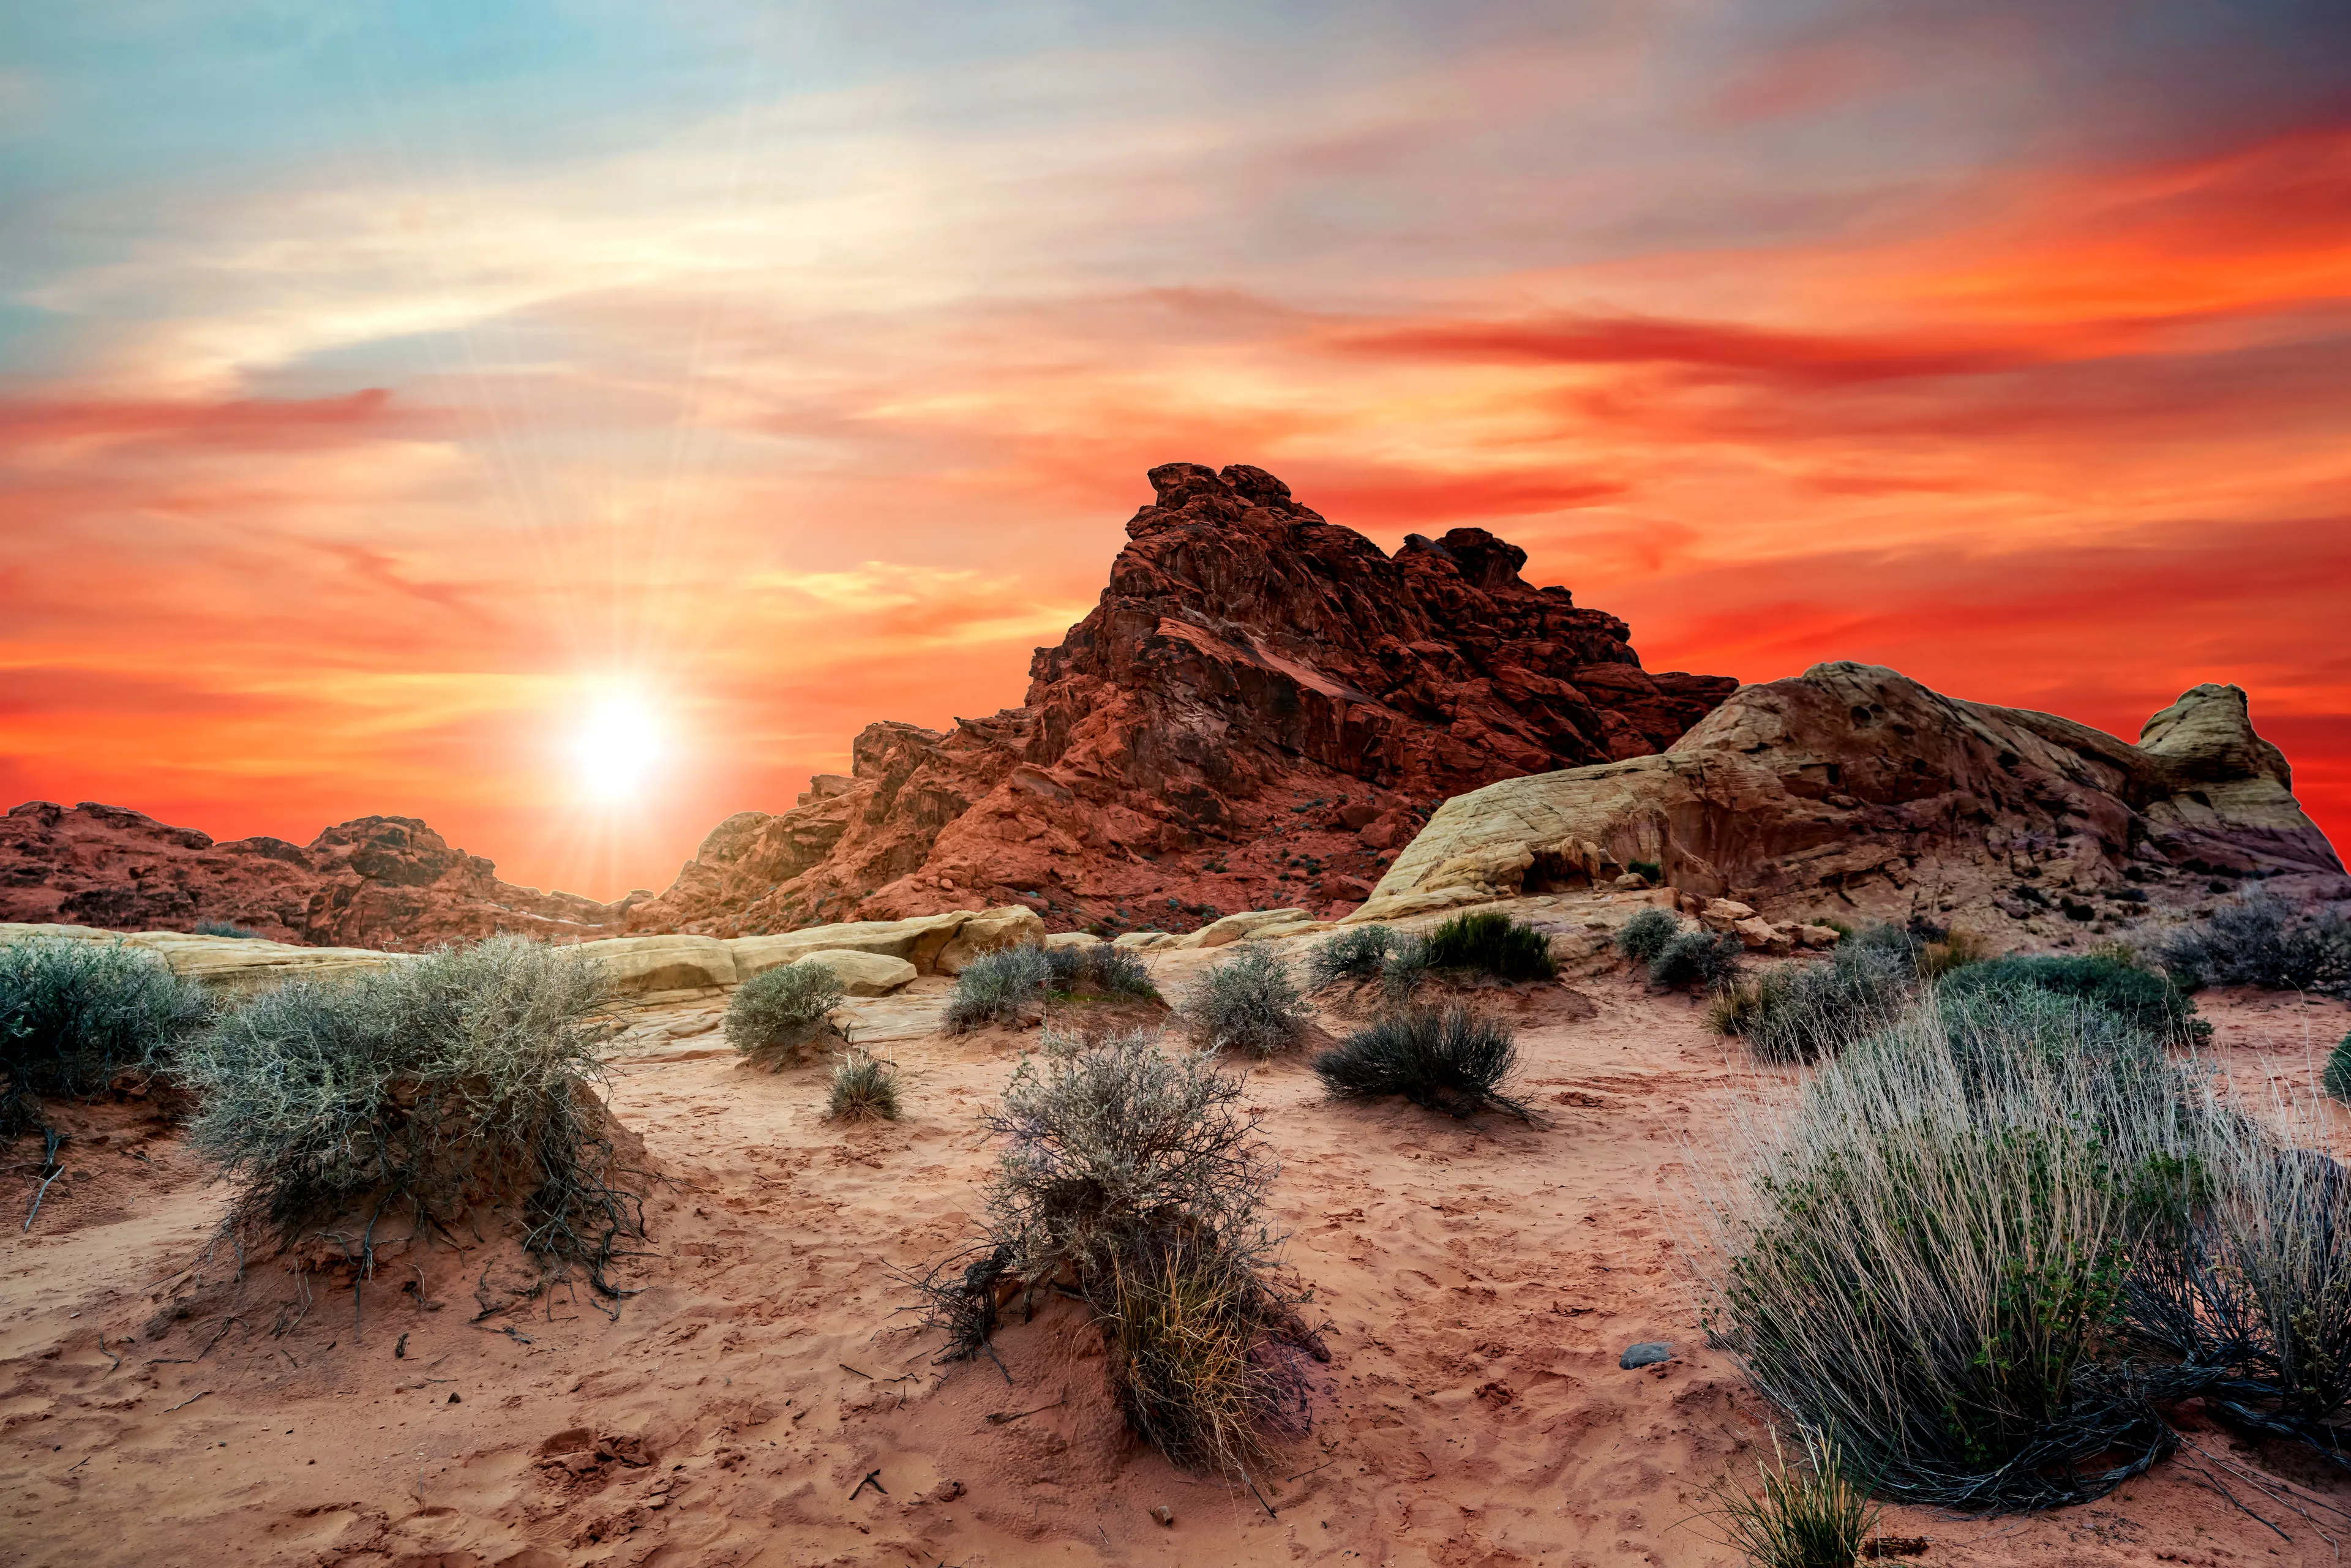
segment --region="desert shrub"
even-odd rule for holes
[[[1662,883],[1664,879],[1662,867],[1658,862],[1636,860],[1625,863],[1625,872],[1643,877],[1654,884]]]
[[[1977,933],[1953,928],[1938,939],[1926,943],[1918,952],[1917,967],[1922,978],[1934,980],[1986,961],[1992,956],[1991,944]]]
[[[2322,1085],[2327,1094],[2337,1101],[2351,1104],[2351,1033],[2346,1033],[2343,1040],[2336,1045],[2330,1053],[2323,1071]]]
[[[1518,1061],[1513,1031],[1499,1020],[1479,1017],[1458,1004],[1443,1009],[1405,1009],[1393,1012],[1355,1031],[1313,1061],[1314,1071],[1333,1095],[1358,1097],[1401,1095],[1425,1107],[1464,1118],[1488,1108],[1529,1118],[1527,1104],[1507,1092]]]
[[[1643,964],[1650,963],[1672,942],[1681,930],[1680,922],[1671,912],[1651,906],[1632,915],[1619,929],[1614,939],[1616,951],[1627,959]]]
[[[200,987],[173,974],[159,956],[119,943],[37,938],[0,946],[0,1069],[7,1077],[0,1096],[0,1136],[41,1124],[32,1103],[37,1097],[83,1097],[103,1092],[120,1072],[152,1071],[169,1063],[177,1046],[212,1017],[213,1006]]]
[[[1306,964],[1309,988],[1317,990],[1342,982],[1364,982],[1381,977],[1397,943],[1396,932],[1385,925],[1369,924],[1338,930],[1309,952]]]
[[[2046,956],[1997,958],[1974,966],[1943,982],[1946,992],[1962,996],[1980,988],[2011,988],[2021,985],[2097,1003],[2132,1020],[2168,1044],[2196,1044],[2210,1036],[2210,1025],[2196,1018],[2192,1001],[2165,976],[2138,967],[2111,953],[2085,956]]]
[[[208,919],[198,922],[193,928],[193,935],[236,939],[266,939],[263,933],[225,920]]]
[[[1709,1330],[1741,1359],[1755,1385],[1809,1431],[1834,1433],[1876,1491],[1901,1500],[1991,1510],[2046,1507],[2100,1495],[2168,1451],[2169,1435],[2146,1404],[2141,1386],[2105,1354],[2122,1316],[2125,1274],[2145,1229],[2145,1173],[2161,1170],[2179,1140],[2179,1099],[2169,1078],[2119,1071],[2083,1052],[2050,1052],[2033,1010],[2043,1004],[2095,1010],[2079,999],[2027,998],[2004,1027],[2000,1010],[2016,998],[1991,991],[1965,1027],[1954,1027],[1933,998],[1819,1067],[1785,1118],[1736,1124],[1746,1171],[1710,1191]],[[2081,1468],[2103,1455],[2122,1457],[2101,1472]]]
[[[1265,944],[1246,944],[1238,954],[1201,974],[1186,995],[1182,1016],[1196,1044],[1207,1051],[1239,1048],[1264,1056],[1294,1047],[1303,1031],[1308,1012],[1300,991],[1280,957]]]
[[[644,1234],[638,1199],[622,1187],[606,1109],[593,1089],[602,1077],[600,1046],[610,1034],[602,977],[578,952],[500,936],[329,983],[295,979],[220,1019],[183,1050],[179,1071],[199,1101],[189,1140],[232,1184],[235,1218],[267,1225],[284,1238],[338,1220],[366,1226],[356,1245],[363,1276],[371,1260],[375,1225],[388,1214],[406,1217],[417,1232],[444,1232],[465,1211],[514,1203],[526,1220],[525,1247],[559,1265],[581,1263],[598,1290],[612,1291],[603,1274],[620,1239]]]
[[[1307,1407],[1295,1354],[1323,1353],[1270,1274],[1280,1244],[1261,1222],[1259,1204],[1278,1168],[1241,1103],[1242,1079],[1221,1072],[1209,1052],[1168,1054],[1151,1030],[1086,1040],[1057,1033],[1063,1050],[1022,1061],[986,1124],[1004,1143],[983,1203],[984,1236],[912,1281],[927,1300],[930,1324],[946,1331],[948,1357],[986,1352],[1006,1286],[1029,1297],[1050,1285],[1072,1291],[1088,1302],[1105,1336],[1113,1385],[1130,1421],[1180,1465],[1248,1470],[1270,1431],[1303,1422]]]
[[[841,1052],[832,1070],[829,1085],[828,1117],[834,1121],[897,1120],[900,1109],[897,1074],[891,1065],[862,1051]]]
[[[1899,1016],[1915,988],[1916,976],[1906,954],[1881,946],[1841,942],[1826,964],[1782,967],[1750,980],[1740,980],[1719,994],[1708,1020],[1722,1033],[1743,1035],[1754,1058],[1773,1062],[1807,1062],[1838,1052],[1857,1039],[1890,1025]]]
[[[1711,989],[1729,985],[1739,978],[1743,945],[1736,936],[1694,929],[1678,933],[1649,960],[1647,974],[1652,985],[1664,988],[1699,987]]]
[[[2173,937],[2162,950],[2163,964],[2185,988],[2233,985],[2351,995],[2351,922],[2336,912],[2321,915],[2299,912],[2283,899],[2267,893],[2254,893],[2237,903],[2219,906],[2207,923]]]
[[[1381,975],[1384,998],[1389,1006],[1401,1005],[1428,975],[1431,967],[1429,947],[1425,938],[1416,934],[1400,936],[1382,967]]]
[[[1881,1513],[1869,1500],[1865,1484],[1848,1471],[1834,1438],[1806,1433],[1804,1464],[1791,1466],[1773,1430],[1773,1463],[1757,1462],[1759,1489],[1750,1494],[1721,1482],[1711,1493],[1719,1506],[1712,1511],[1725,1525],[1728,1545],[1741,1552],[1752,1568],[1855,1568]]]
[[[956,988],[942,1016],[943,1029],[956,1034],[992,1023],[1019,1024],[1026,1009],[1040,1003],[1052,976],[1045,950],[1031,944],[983,954],[967,964],[957,977]]]
[[[1471,971],[1514,982],[1553,979],[1557,973],[1546,934],[1497,911],[1458,914],[1438,925],[1424,938],[1426,967],[1431,968]]]
[[[742,984],[731,998],[723,1023],[725,1038],[748,1062],[778,1071],[799,1058],[807,1048],[825,1039],[846,1040],[847,1036],[829,1016],[846,998],[843,986],[836,972],[821,963],[799,961],[765,969]]]
[[[1091,992],[1103,996],[1157,999],[1159,993],[1143,959],[1136,953],[1104,943],[1045,949],[1050,990],[1070,996]]]

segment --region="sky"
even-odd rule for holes
[[[1134,5],[542,0],[102,0],[0,16],[0,800],[106,800],[214,834],[294,839],[366,812],[419,816],[516,882],[607,897],[666,885],[708,828],[739,809],[781,810],[874,718],[941,726],[1020,701],[1029,657],[1090,609],[1157,462],[1255,463],[1375,541],[1481,525],[1529,549],[1528,577],[1627,618],[1646,665],[1772,680],[1833,657],[1886,664],[1951,695],[2067,714],[2122,735],[2199,681],[2237,682],[2337,845],[2351,839],[2351,14],[2332,0],[1747,0]]]

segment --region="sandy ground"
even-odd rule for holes
[[[1186,1477],[1126,1436],[1104,1389],[1098,1341],[1064,1301],[1000,1333],[1003,1363],[935,1366],[890,1269],[918,1264],[964,1237],[989,1156],[974,1122],[1012,1070],[1018,1040],[1000,1031],[956,1040],[931,1031],[945,980],[860,1007],[862,1038],[904,1068],[908,1112],[900,1124],[841,1129],[821,1121],[821,1069],[748,1073],[722,1048],[714,1001],[641,1014],[614,1067],[612,1103],[672,1181],[650,1204],[655,1255],[632,1264],[617,1320],[564,1294],[475,1323],[475,1260],[444,1249],[386,1269],[356,1311],[349,1288],[322,1285],[290,1325],[291,1278],[280,1263],[203,1256],[224,1201],[141,1107],[91,1110],[35,1227],[0,1239],[0,1563],[46,1564],[1729,1564],[1701,1511],[1709,1482],[1752,1468],[1763,1414],[1724,1358],[1704,1347],[1680,1256],[1680,1173],[1747,1074],[1701,1028],[1695,1005],[1605,973],[1502,1001],[1520,1014],[1525,1082],[1549,1124],[1456,1124],[1407,1106],[1331,1104],[1301,1061],[1256,1068],[1248,1095],[1284,1166],[1270,1197],[1331,1348],[1311,1431],[1262,1484],[1275,1512],[1223,1479]],[[2333,1563],[2326,1533],[2273,1506],[2283,1536],[2220,1499],[2178,1459],[2098,1504],[2018,1521],[1896,1511],[1887,1532],[1926,1538],[1928,1564]],[[2344,1007],[2235,995],[2205,1000],[2225,1064],[2307,1063],[2351,1028]],[[2199,1439],[2238,1465],[2270,1463],[2351,1505],[2351,1490],[2209,1433]],[[1669,1341],[1675,1360],[1624,1372],[1619,1353],[1638,1340]],[[1171,993],[1210,955],[1179,954],[1158,964]]]

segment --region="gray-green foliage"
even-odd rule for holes
[[[2217,908],[2207,922],[2180,933],[2163,947],[2162,959],[2170,973],[2188,988],[2236,985],[2351,995],[2351,921],[2338,912],[2321,914],[2296,910],[2285,901],[2263,890]]]
[[[212,1017],[213,1005],[200,986],[173,975],[160,956],[118,943],[37,938],[0,946],[0,1068],[8,1081],[0,1094],[0,1135],[37,1122],[30,1102],[38,1096],[80,1097],[104,1091],[118,1072],[168,1068],[178,1044]]]
[[[1380,977],[1397,944],[1397,936],[1392,927],[1378,923],[1344,927],[1332,934],[1308,953],[1306,964],[1309,988],[1317,989],[1343,982],[1362,982]]]
[[[1105,997],[1156,999],[1159,994],[1144,960],[1135,953],[1102,941],[1045,948],[1051,990],[1069,996],[1097,995]]]
[[[1634,915],[1619,928],[1613,941],[1619,954],[1635,963],[1648,964],[1676,937],[1681,929],[1679,921],[1672,913],[1662,908],[1648,907]]]
[[[2340,1102],[2351,1104],[2351,1033],[2347,1033],[2330,1053],[2323,1072],[2323,1087],[2329,1096]]]
[[[1754,1057],[1768,1061],[1809,1061],[1837,1053],[1856,1039],[1892,1024],[1907,1005],[1917,983],[1916,966],[1904,952],[1856,940],[1840,944],[1826,964],[1780,967],[1746,982],[1741,994],[1749,1005],[1728,1032],[1743,1034]]]
[[[834,1121],[893,1120],[899,1116],[900,1101],[897,1073],[893,1066],[862,1051],[839,1054],[831,1075],[828,1096],[828,1116]]]
[[[1182,1015],[1195,1043],[1206,1050],[1238,1049],[1269,1056],[1295,1045],[1302,1035],[1309,1009],[1282,960],[1268,945],[1252,943],[1198,977],[1185,995]]]
[[[1729,985],[1739,977],[1744,945],[1733,935],[1690,928],[1675,936],[1648,961],[1647,971],[1650,983],[1663,988],[1696,988],[1712,989]]]
[[[602,1076],[600,1047],[610,1033],[600,972],[576,951],[500,936],[331,982],[293,981],[223,1017],[183,1051],[179,1071],[199,1102],[189,1140],[233,1185],[238,1218],[266,1222],[285,1236],[341,1219],[371,1234],[382,1216],[400,1214],[420,1230],[444,1228],[466,1211],[510,1204],[521,1210],[528,1249],[559,1261],[583,1262],[599,1288],[617,1239],[643,1234],[635,1198],[617,1187],[605,1109],[594,1088]]]
[[[846,994],[838,975],[824,964],[802,960],[762,971],[742,984],[730,999],[723,1027],[727,1043],[753,1063],[777,1071],[798,1058],[805,1049],[825,1039],[846,1040],[846,1035],[831,1019],[831,1011],[841,1006]]]
[[[956,1034],[994,1023],[1019,1024],[1027,1009],[1040,1003],[1052,975],[1045,951],[1033,944],[985,953],[969,962],[957,976],[956,988],[942,1016],[946,1031]]]

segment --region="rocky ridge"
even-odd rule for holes
[[[630,910],[630,927],[735,934],[1022,902],[1057,928],[1191,930],[1228,911],[1297,904],[1336,915],[1360,899],[1440,800],[1494,780],[1657,753],[1736,689],[1730,677],[1645,672],[1621,620],[1518,576],[1526,553],[1479,528],[1409,538],[1394,556],[1298,502],[1282,482],[1258,467],[1169,464],[1150,471],[1155,498],[1135,513],[1098,606],[1056,647],[1037,650],[1024,705],[938,732],[899,721],[872,724],[855,738],[850,774],[819,776],[791,810],[740,812],[716,826],[667,892]]]
[[[2256,879],[2301,902],[2351,898],[2351,883],[2334,848],[2294,800],[2287,759],[2253,730],[2246,693],[2234,685],[2199,685],[2149,718],[2136,745],[2058,716],[1949,698],[1882,666],[1829,662],[1792,678],[1745,686],[1660,754],[1499,782],[1447,800],[1349,920],[1374,920],[1525,894],[1655,878],[1672,887],[1690,912],[1736,922],[1716,901],[1738,900],[1778,916],[1913,916],[2047,941],[2147,919],[2208,912],[2212,900]]]
[[[217,843],[202,831],[170,826],[134,810],[89,801],[72,807],[33,800],[0,817],[0,921],[184,932],[207,920],[230,923],[266,937],[303,946],[378,949],[415,948],[509,931],[562,943],[622,932],[635,894],[611,904],[510,884],[496,878],[492,861],[457,850],[417,818],[367,816],[325,829],[306,847],[265,835]]]

